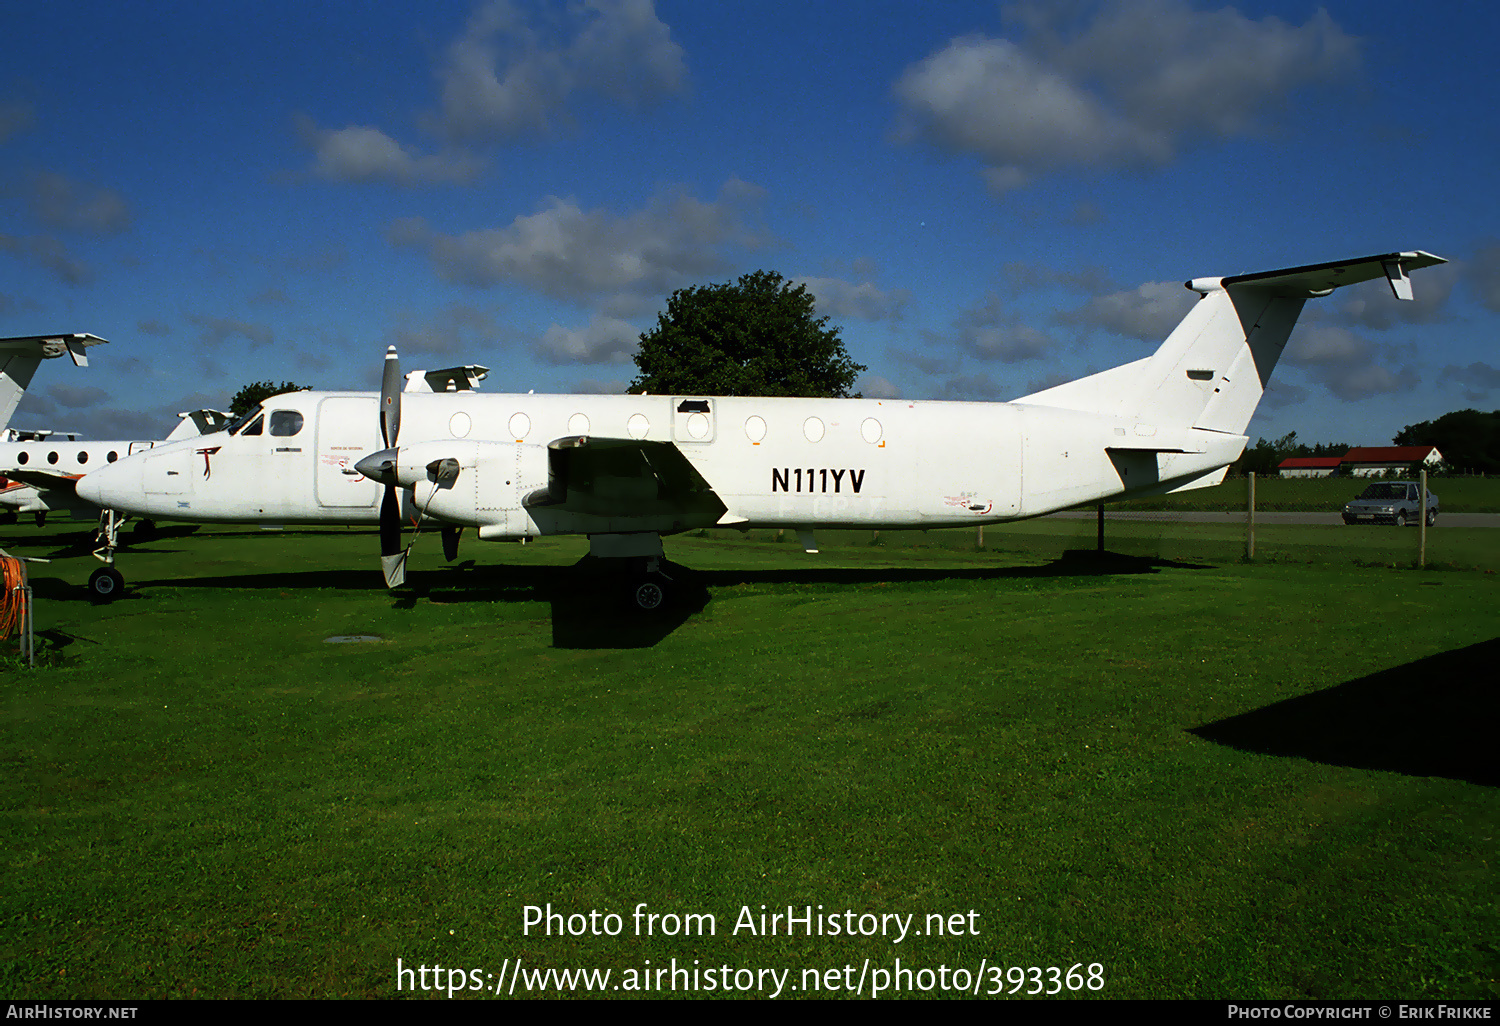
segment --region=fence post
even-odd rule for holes
[[[1425,553],[1426,531],[1428,517],[1427,496],[1427,472],[1425,468],[1420,471],[1419,478],[1420,504],[1419,529],[1419,548],[1418,569],[1425,569]]]
[[[1247,496],[1247,520],[1246,557],[1247,561],[1254,561],[1255,554],[1255,472],[1247,472],[1248,491]]]

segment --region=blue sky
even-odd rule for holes
[[[1418,302],[1397,305],[1381,281],[1310,303],[1249,434],[1384,445],[1400,427],[1458,408],[1499,406],[1500,216],[1494,58],[1500,12],[1492,3],[1218,4],[1168,0],[1116,3],[675,2],[285,3],[220,3],[6,4],[0,23],[0,336],[83,330],[111,339],[83,370],[57,360],[43,366],[14,424],[81,430],[94,437],[161,437],[183,409],[223,405],[244,382],[271,378],[330,388],[376,388],[385,346],[398,344],[406,369],[476,362],[492,368],[486,391],[622,391],[636,371],[629,355],[673,290],[768,268],[807,285],[861,364],[865,395],[1000,401],[1148,354],[1193,300],[1183,280],[1420,248],[1453,262],[1413,276]]]

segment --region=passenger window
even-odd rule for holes
[[[118,459],[118,455],[117,451],[111,450],[107,455],[107,462],[112,463]]]
[[[271,413],[270,418],[270,435],[280,437],[289,437],[297,435],[303,427],[303,415],[296,411],[279,410]]]
[[[19,463],[23,465],[27,464],[29,460],[29,456],[28,452],[23,450],[19,453],[17,458]]]
[[[77,456],[77,462],[81,465],[86,464],[88,457],[87,451],[80,451]]]
[[[241,431],[241,436],[258,436],[262,434],[262,430],[264,419],[263,417],[258,417]]]
[[[49,464],[55,464],[58,462],[59,456],[56,451],[49,451],[47,458]]]

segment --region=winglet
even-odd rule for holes
[[[1411,283],[1402,262],[1398,260],[1383,260],[1382,265],[1394,295],[1396,299],[1410,301],[1414,299]]]

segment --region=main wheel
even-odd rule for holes
[[[143,519],[136,522],[132,529],[132,537],[137,540],[148,540],[155,537],[158,529],[155,521],[150,519]]]
[[[112,567],[100,567],[89,577],[88,586],[90,593],[96,600],[106,602],[111,601],[122,593],[124,589],[124,579],[122,574]]]
[[[648,577],[632,583],[628,598],[629,607],[637,612],[650,614],[657,612],[666,606],[667,594],[665,582],[656,577]]]

